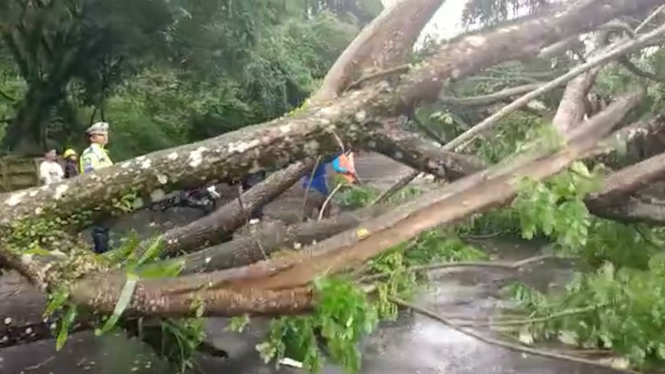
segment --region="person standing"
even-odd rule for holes
[[[330,156],[320,159],[315,169],[307,173],[304,177],[302,183],[302,187],[306,192],[305,215],[311,218],[319,214],[320,209],[325,209],[322,216],[326,218],[331,215],[330,203],[325,208],[323,205],[330,192],[328,185],[327,170],[328,164],[332,163],[336,172],[338,172],[339,163],[336,159],[344,153],[340,151]]]
[[[105,147],[108,142],[108,137],[109,125],[105,122],[98,122],[90,126],[86,131],[90,145],[90,146],[83,151],[80,157],[80,171],[84,174],[106,167],[113,165],[111,160]]]
[[[320,160],[313,171],[308,172],[304,177],[302,183],[303,189],[313,191],[321,194],[324,198],[328,196],[329,192],[327,177],[327,165],[332,162],[343,153],[339,152],[332,156]]]
[[[79,174],[79,167],[78,163],[77,154],[73,149],[68,149],[63,153],[63,157],[65,161],[64,174],[65,179],[73,178]]]
[[[105,122],[98,122],[90,126],[86,131],[90,146],[83,151],[80,156],[80,168],[82,175],[113,165],[111,160],[105,147],[108,142],[108,138],[109,125]],[[109,250],[109,229],[103,220],[100,220],[92,226],[92,237],[94,245],[94,249],[96,253],[103,253]]]
[[[63,178],[64,172],[61,166],[57,161],[57,153],[55,149],[50,149],[44,154],[45,159],[40,165],[39,170],[39,174],[40,182],[46,185],[60,182]]]

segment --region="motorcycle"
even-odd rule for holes
[[[175,207],[187,207],[202,210],[207,215],[216,209],[218,200],[221,196],[214,185],[187,190],[176,192],[155,203],[151,208],[153,210],[162,212]]]

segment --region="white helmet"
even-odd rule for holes
[[[108,133],[109,127],[108,123],[104,122],[99,122],[95,123],[86,130],[86,133],[90,135],[95,134],[101,134],[103,135]]]

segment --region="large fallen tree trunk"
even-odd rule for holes
[[[368,218],[376,216],[386,211],[388,207],[376,206],[352,213],[346,213],[330,219],[314,222],[308,222],[289,227],[279,222],[273,222],[261,228],[252,235],[247,235],[226,243],[187,255],[177,260],[184,260],[183,275],[204,271],[211,271],[245,265],[264,260],[264,256],[285,248],[298,248],[304,245],[314,244],[342,232],[359,226]],[[2,294],[5,302],[0,314],[1,320],[10,322],[0,328],[0,334],[5,338],[0,341],[0,348],[51,338],[51,321],[42,322],[41,313],[45,306],[44,296],[24,281],[12,274],[0,278],[0,288],[7,291]],[[636,210],[626,213],[626,203],[616,204],[617,199],[629,194],[643,184],[659,179],[665,175],[665,163],[661,154],[641,163],[613,173],[605,179],[604,188],[586,199],[591,213],[614,220],[618,217],[623,221],[631,218],[633,213],[639,215],[646,211],[651,218],[654,210]],[[81,321],[73,326],[74,331],[90,329],[93,325]],[[349,235],[349,244],[354,242],[353,235]],[[325,248],[318,251],[325,252],[330,250]],[[637,216],[641,221],[645,217]]]

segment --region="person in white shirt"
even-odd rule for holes
[[[45,153],[45,159],[40,165],[39,171],[40,181],[46,185],[59,182],[63,179],[64,175],[64,171],[60,164],[56,160],[57,154],[55,149],[51,149]]]

